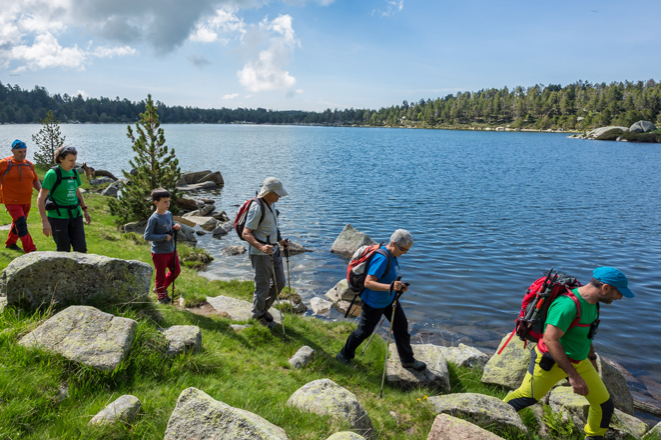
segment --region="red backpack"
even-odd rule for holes
[[[387,265],[385,270],[384,275],[389,273],[391,264],[390,254],[385,250],[380,248],[385,244],[382,243],[377,245],[369,245],[362,246],[354,252],[348,266],[347,273],[347,278],[349,289],[356,293],[345,313],[345,319],[352,308],[355,301],[362,293],[365,288],[364,284],[366,279],[369,266],[374,256],[378,253],[386,257],[387,261]]]
[[[234,228],[236,232],[241,240],[246,241],[242,236],[247,220],[247,216],[252,202],[258,203],[262,209],[261,208],[261,212],[260,225],[264,218],[265,214],[264,205],[261,199],[254,197],[244,202],[241,206],[236,216],[234,224]]]
[[[558,296],[563,295],[570,297],[575,303],[577,311],[576,317],[566,331],[574,327],[589,327],[593,324],[580,324],[581,312],[580,302],[572,290],[583,285],[574,277],[558,272],[552,275],[553,267],[548,273],[531,284],[524,296],[520,313],[516,320],[515,328],[506,342],[496,354],[501,354],[515,334],[524,342],[531,341],[537,343],[541,352],[547,352],[546,346],[543,342],[543,333],[549,307]],[[599,321],[598,316],[595,324]]]

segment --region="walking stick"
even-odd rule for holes
[[[176,259],[178,258],[177,249],[177,243],[178,231],[174,229],[173,233],[174,247],[174,257],[172,261],[172,273],[173,277],[172,286],[172,303],[174,303],[175,299],[175,291],[176,269],[176,263],[177,263]]]
[[[391,338],[396,307],[398,298],[401,294],[401,291],[396,291],[394,299],[392,305],[392,313],[390,323],[390,327],[388,339],[386,347],[386,351],[383,370],[381,386],[380,393],[380,398],[384,397],[383,396],[383,390],[385,381],[387,366],[388,355],[389,347],[389,343]],[[397,281],[401,280],[401,277],[397,277]]]
[[[287,248],[286,246],[285,251],[287,270],[288,285],[289,293],[290,303],[292,314],[292,321],[293,319],[293,314],[295,313],[292,294],[291,283],[290,274],[289,253],[290,253],[289,248],[289,240],[285,240],[287,241]]]
[[[273,279],[275,290],[276,299],[278,306],[279,312],[281,315],[281,320],[283,335],[283,340],[286,340],[286,337],[284,321],[284,315],[279,298],[279,292],[275,270],[274,265],[274,255],[271,253],[270,258],[272,269]],[[270,236],[267,236],[267,244],[271,246],[270,240]]]

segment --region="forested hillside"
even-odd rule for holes
[[[287,111],[240,108],[205,109],[177,106],[170,107],[157,101],[159,114],[163,123],[234,123],[351,125],[453,128],[467,128],[471,126],[508,126],[515,128],[582,130],[608,125],[628,126],[641,119],[651,121],[661,127],[661,84],[651,80],[646,81],[593,84],[581,81],[565,86],[555,85],[493,89],[485,89],[475,92],[461,92],[434,99],[421,99],[417,102],[407,102],[378,110],[368,109],[327,110],[323,112]],[[100,123],[126,123],[137,121],[145,106],[144,101],[134,102],[116,97],[87,98],[49,93],[44,87],[36,86],[32,90],[22,89],[18,86],[0,82],[0,123],[24,123],[39,122],[50,109],[61,122]]]

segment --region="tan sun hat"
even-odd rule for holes
[[[289,194],[284,188],[280,180],[274,177],[270,177],[265,179],[260,191],[258,197],[262,197],[270,192],[274,192],[281,197],[286,196]]]

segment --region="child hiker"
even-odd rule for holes
[[[180,273],[180,266],[178,257],[176,253],[173,237],[174,231],[178,231],[182,228],[180,224],[175,224],[171,212],[168,210],[170,205],[170,193],[166,190],[162,188],[157,188],[151,192],[152,199],[156,209],[149,219],[144,234],[144,239],[151,242],[151,247],[152,259],[156,270],[155,285],[155,293],[157,294],[159,303],[164,304],[169,304],[173,301],[167,294],[166,289]]]

